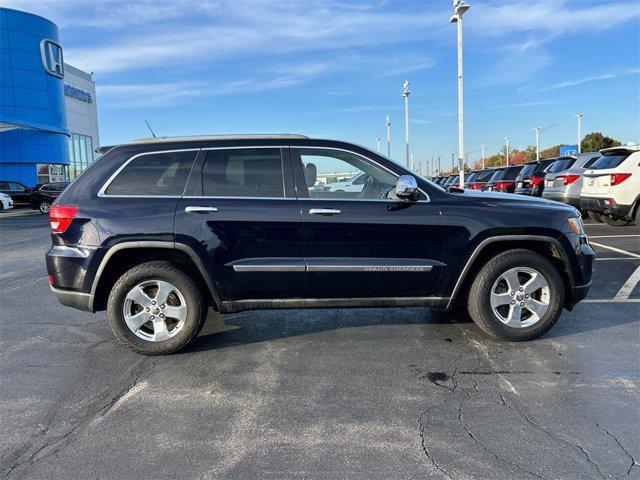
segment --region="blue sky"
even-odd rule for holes
[[[451,0],[396,1],[256,0],[219,2],[189,1],[138,1],[14,0],[2,4],[42,15],[59,24],[66,62],[96,74],[101,143],[110,144],[146,136],[145,118],[160,135],[286,132],[346,140],[373,147],[377,136],[385,140],[385,116],[392,116],[392,158],[404,159],[403,80],[411,81],[411,139],[416,161],[442,155],[444,168],[457,148],[456,30],[448,21],[451,13]],[[597,130],[625,141],[640,141],[640,8],[637,1],[475,0],[465,18],[465,150],[478,150],[481,143],[487,144],[487,154],[496,152],[509,134],[513,146],[518,148],[535,143],[534,127],[558,124],[542,134],[542,146],[576,142],[576,111],[584,112],[584,132]]]

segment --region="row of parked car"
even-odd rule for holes
[[[616,226],[628,225],[633,220],[640,229],[640,145],[630,145],[605,149],[598,152],[583,153],[575,156],[548,158],[530,162],[523,165],[483,169],[470,172],[465,178],[464,185],[460,185],[460,175],[434,177],[433,181],[445,188],[462,188],[474,190],[492,191],[542,197],[574,206],[594,220]]]
[[[51,206],[54,201],[69,184],[68,182],[61,182],[37,184],[35,187],[31,188],[17,181],[0,181],[0,211],[9,209],[15,206],[28,206],[39,211],[43,214],[48,214]]]

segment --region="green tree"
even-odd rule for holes
[[[581,143],[581,148],[583,152],[595,152],[601,149],[606,148],[622,145],[619,141],[610,137],[606,136],[599,132],[591,132],[584,137]]]

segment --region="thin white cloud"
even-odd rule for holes
[[[605,80],[616,78],[622,76],[636,74],[640,73],[640,68],[636,68],[632,69],[627,69],[622,71],[605,73],[599,75],[589,76],[574,80],[557,83],[543,88],[538,91],[542,92],[560,89],[571,87],[594,81]]]

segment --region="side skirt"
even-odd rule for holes
[[[264,309],[293,309],[316,308],[365,308],[388,307],[427,307],[437,309],[444,309],[449,301],[450,297],[378,297],[374,298],[332,298],[306,299],[302,298],[284,299],[252,299],[222,302],[222,313],[231,313],[249,310]]]

